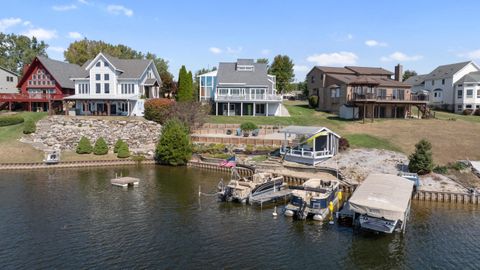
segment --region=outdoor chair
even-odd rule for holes
[[[227,135],[231,135],[232,134],[232,130],[228,129],[226,132]]]
[[[254,136],[255,137],[259,135],[259,131],[261,131],[259,129],[255,129],[254,131],[253,129],[252,136]]]
[[[237,128],[236,132],[236,136],[242,136],[242,132],[241,128]]]

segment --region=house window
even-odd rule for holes
[[[480,98],[480,90],[477,90],[477,98]]]
[[[434,84],[434,80],[432,80],[431,83],[432,87]]]
[[[97,81],[101,80],[101,74],[96,74],[95,77]]]
[[[231,91],[231,95],[235,96],[239,96],[240,94],[240,89],[236,88],[234,88],[229,91]]]
[[[463,90],[457,90],[457,98],[459,99],[463,98]]]
[[[109,67],[108,61],[107,63],[105,60],[104,65],[105,67]]]
[[[101,66],[101,62],[99,60],[96,64],[96,67],[100,67]]]
[[[457,105],[457,110],[462,110],[462,105]]]
[[[467,89],[466,92],[466,97],[469,98],[473,98],[473,89]]]
[[[224,96],[228,95],[228,89],[226,88],[220,88],[218,91],[218,95],[220,96]]]
[[[255,104],[255,113],[258,114],[265,114],[265,104]]]
[[[28,85],[32,85],[32,81],[30,80],[28,83]]]
[[[104,74],[104,80],[107,81],[109,80],[109,74]]]
[[[311,79],[311,83],[315,83],[315,78],[312,74]]]
[[[462,84],[458,84],[457,88],[458,87],[462,87],[463,85]]]
[[[104,86],[104,92],[105,94],[109,94],[109,83],[105,83]]]
[[[442,79],[442,85],[445,85],[445,79]]]
[[[469,104],[465,106],[467,110],[468,109],[471,109],[473,107],[471,106],[473,105]]]
[[[96,83],[96,93],[99,94],[101,93],[101,84],[100,83]]]
[[[476,109],[479,109],[480,107],[480,105],[476,105]]]

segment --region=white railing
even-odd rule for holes
[[[279,95],[257,94],[259,95],[225,95],[227,96],[219,95],[215,95],[215,100],[218,101],[249,101],[266,100],[281,101],[283,96]]]
[[[293,149],[289,148],[291,149],[283,149],[281,150],[281,154],[286,154],[292,156],[308,158],[314,158],[331,156],[331,154],[329,150],[325,149],[321,151],[316,151],[306,150],[302,148],[300,149]]]

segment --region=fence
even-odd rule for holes
[[[208,143],[227,144],[238,145],[271,146],[281,146],[283,141],[278,139],[268,139],[248,137],[234,137],[236,136],[228,137],[215,137],[196,135],[191,135],[192,141],[196,143]]]

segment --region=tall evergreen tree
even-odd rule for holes
[[[177,100],[180,101],[189,101],[191,98],[191,91],[189,91],[189,84],[188,73],[184,65],[183,64],[179,72],[178,81]]]
[[[294,76],[294,69],[293,71],[294,64],[292,60],[286,55],[277,55],[269,69],[269,73],[276,76],[277,88],[282,93],[286,91],[291,90],[290,83],[293,82]]]
[[[409,156],[409,166],[408,164],[409,171],[414,172],[420,174],[426,174],[432,171],[433,167],[434,167],[432,155],[432,150],[431,152],[432,147],[431,143],[424,139],[421,139],[415,146],[415,152]]]
[[[188,88],[190,99],[189,101],[194,101],[196,98],[196,92],[194,91],[193,76],[191,71],[189,71],[187,77],[188,75]]]

